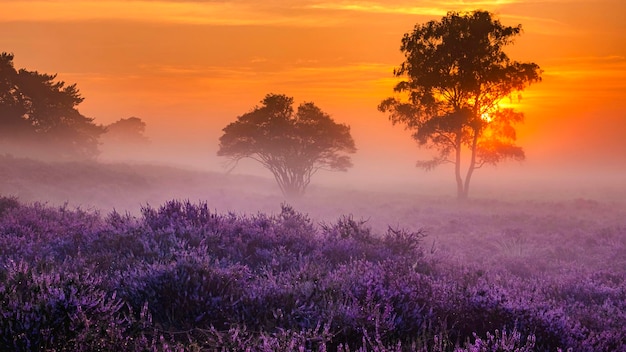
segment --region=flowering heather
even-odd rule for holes
[[[132,351],[524,351],[626,351],[626,267],[619,265],[589,268],[570,263],[565,249],[547,248],[542,251],[543,261],[535,259],[533,241],[514,228],[482,248],[494,252],[488,265],[461,264],[440,255],[428,245],[428,234],[393,228],[379,233],[349,216],[340,217],[336,222],[319,224],[285,204],[280,213],[247,215],[211,212],[207,203],[171,201],[158,208],[144,207],[138,216],[113,212],[105,216],[95,212],[36,204],[25,205],[12,198],[0,198],[0,351],[82,351],[105,350]],[[626,228],[616,227],[600,231],[591,242],[588,237],[574,238],[569,248],[592,251],[618,263],[626,247]]]

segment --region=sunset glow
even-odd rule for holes
[[[288,94],[298,101],[312,101],[332,115],[336,121],[350,125],[358,149],[352,174],[374,172],[380,163],[419,175],[413,168],[416,158],[429,151],[419,150],[407,131],[391,126],[386,116],[375,109],[382,99],[393,95],[393,87],[398,81],[392,71],[404,60],[399,50],[402,36],[416,24],[439,19],[449,11],[489,10],[506,25],[523,24],[523,33],[506,51],[513,60],[538,63],[543,71],[543,81],[522,92],[522,100],[502,101],[502,107],[510,103],[525,114],[525,123],[518,128],[518,141],[526,150],[529,165],[549,165],[588,162],[600,163],[610,169],[626,168],[626,44],[625,3],[621,0],[563,0],[335,1],[311,0],[254,2],[248,0],[234,1],[0,1],[0,50],[15,54],[16,67],[58,74],[58,78],[77,85],[85,99],[79,110],[102,125],[130,116],[140,116],[147,124],[147,133],[155,145],[165,148],[164,157],[197,163],[211,169],[220,169],[220,159],[215,156],[218,136],[225,124],[254,107],[268,93]]]
[[[0,351],[455,351],[626,351],[626,7],[624,0],[0,0],[0,317]]]

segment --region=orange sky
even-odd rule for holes
[[[424,173],[413,165],[424,154],[400,127],[392,127],[385,116],[375,109],[379,102],[393,93],[392,69],[401,63],[400,38],[417,23],[440,18],[448,11],[484,9],[494,12],[505,25],[523,24],[524,32],[508,50],[511,59],[537,62],[544,71],[543,82],[526,89],[519,107],[526,115],[526,123],[519,128],[519,142],[527,151],[527,165],[567,168],[576,162],[597,164],[612,170],[626,170],[626,20],[625,0],[426,0],[354,1],[292,0],[251,1],[247,0],[97,1],[0,1],[0,51],[14,52],[16,67],[58,74],[60,79],[77,85],[86,99],[78,110],[104,124],[135,115],[146,121],[154,147],[168,145],[160,153],[181,162],[194,161],[219,171],[220,159],[215,156],[220,129],[259,102],[267,92],[291,94],[297,102],[313,101],[340,122],[350,123],[358,149],[351,176],[376,173],[383,169],[417,178]]]

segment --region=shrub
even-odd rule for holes
[[[19,207],[21,205],[16,197],[10,197],[0,196],[0,216],[2,216],[5,212],[11,210],[9,209],[14,209]]]
[[[156,209],[146,206],[139,217],[114,212],[103,218],[96,212],[13,203],[0,217],[0,350],[77,350],[172,351],[230,350],[431,351],[554,351],[560,349],[582,351],[623,351],[626,344],[626,285],[623,269],[585,270],[579,267],[563,268],[559,275],[535,271],[535,275],[521,275],[508,269],[523,258],[516,255],[497,257],[508,262],[488,267],[459,264],[447,259],[426,260],[421,245],[425,234],[389,228],[384,234],[377,234],[362,221],[343,216],[335,223],[316,226],[307,216],[284,204],[279,214],[236,215],[210,212],[206,203],[171,201]]]

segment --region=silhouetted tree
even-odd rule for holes
[[[348,154],[356,152],[355,144],[351,136],[349,126],[334,122],[331,117],[311,102],[301,104],[295,113],[293,109],[293,98],[284,95],[268,94],[261,102],[262,106],[257,106],[253,110],[238,117],[236,122],[231,123],[223,129],[224,133],[220,138],[218,155],[230,157],[234,164],[244,158],[250,158],[257,161],[272,172],[283,194],[288,197],[297,197],[303,195],[313,175],[320,170],[345,171],[353,165]]]
[[[116,144],[128,146],[129,145],[143,145],[148,144],[149,140],[145,135],[146,123],[137,117],[131,117],[127,118],[123,118],[106,126],[106,131],[102,136],[103,140],[105,144]]]
[[[418,166],[429,170],[443,163],[454,163],[458,199],[467,198],[471,179],[474,171],[486,164],[495,164],[509,158],[520,160],[525,158],[523,150],[515,144],[516,133],[513,125],[523,121],[523,114],[512,109],[498,106],[501,100],[520,92],[532,83],[540,81],[541,70],[537,64],[512,61],[503,50],[505,46],[513,43],[514,37],[521,33],[521,25],[513,27],[503,25],[485,10],[466,13],[451,12],[440,20],[416,25],[413,32],[404,34],[401,47],[405,60],[394,72],[394,76],[407,78],[395,86],[394,91],[400,94],[400,98],[388,98],[379,105],[379,110],[388,113],[392,124],[401,124],[414,132],[413,136],[420,145],[436,149],[439,153],[431,160],[418,162]],[[463,179],[462,170],[462,151],[465,147],[469,152],[469,163]]]
[[[93,123],[93,119],[83,116],[75,107],[83,101],[75,84],[65,86],[65,82],[55,82],[56,75],[41,74],[36,71],[16,70],[13,66],[13,54],[4,53],[0,55],[0,141],[8,142],[20,146],[36,147],[38,152],[43,152],[49,156],[62,159],[87,159],[94,158],[98,153],[98,138],[104,132],[104,128]]]

